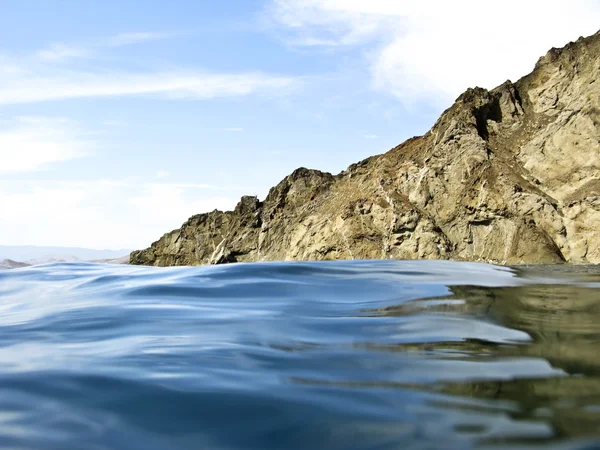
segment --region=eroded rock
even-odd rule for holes
[[[464,92],[424,136],[413,138],[386,153],[354,164],[337,176],[314,170],[298,169],[273,188],[262,203],[255,197],[243,197],[233,212],[215,211],[190,218],[181,228],[165,235],[148,249],[131,253],[131,264],[185,265],[272,260],[304,260],[378,258],[475,260],[506,264],[571,262],[576,263],[600,263],[600,80],[600,33],[553,50],[539,60],[533,72],[515,83],[509,81],[490,91],[478,87]]]

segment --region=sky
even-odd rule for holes
[[[459,0],[255,0],[86,0],[0,0],[0,244],[75,246],[94,248],[144,248],[197,213],[233,208],[242,195],[266,196],[268,189],[299,166],[337,173],[352,163],[394,147],[411,136],[424,134],[460,93],[473,85],[491,89],[508,79],[515,80],[532,70],[538,58],[548,50],[600,30],[600,0],[505,0],[501,1]]]

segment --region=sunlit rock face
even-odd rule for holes
[[[190,218],[181,228],[166,234],[148,249],[131,253],[131,263],[150,265],[188,265],[271,260],[307,260],[377,258],[474,260],[506,264],[535,263],[600,263],[600,33],[550,51],[538,61],[533,72],[514,83],[509,81],[490,91],[478,87],[464,92],[425,135],[413,138],[386,153],[359,162],[337,175],[299,168],[272,189],[264,201],[244,196],[233,212],[215,211]]]

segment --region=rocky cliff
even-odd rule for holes
[[[191,217],[182,227],[164,235],[148,249],[131,253],[131,263],[149,265],[189,265],[271,260],[305,260],[378,258],[475,260],[506,264],[535,263],[600,263],[600,32],[559,49],[552,49],[538,61],[533,72],[515,83],[509,81],[490,91],[480,88],[466,90],[426,134],[411,139],[384,154],[363,160],[337,175],[299,168],[273,188],[262,203],[255,197],[243,197],[233,212],[216,211]]]

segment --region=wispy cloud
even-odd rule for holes
[[[136,32],[121,34],[86,45],[75,45],[63,43],[54,43],[28,56],[0,55],[0,105],[33,103],[47,101],[82,98],[128,96],[150,96],[173,99],[210,99],[220,97],[231,97],[262,93],[279,94],[296,82],[296,78],[257,72],[217,73],[197,68],[177,67],[170,65],[167,69],[155,68],[132,70],[118,69],[101,59],[94,59],[101,48],[116,47],[170,38],[177,34],[164,32]],[[94,62],[95,69],[82,66],[77,60],[83,56]]]
[[[240,132],[244,131],[244,128],[238,127],[231,127],[227,128],[224,128],[220,131],[227,132]]]
[[[100,72],[90,72],[42,67],[37,70],[22,70],[18,75],[0,71],[0,104],[21,104],[65,99],[143,95],[174,99],[209,99],[223,97],[245,96],[256,93],[278,93],[294,84],[293,78],[259,73],[211,73],[202,71],[176,70],[161,72],[140,72],[107,70]]]
[[[157,183],[155,182],[143,184],[146,188],[151,190],[172,189],[216,189],[217,187],[213,185],[209,184],[198,183],[164,182]]]
[[[145,42],[166,39],[173,37],[178,35],[178,33],[160,32],[130,32],[126,33],[122,33],[109,38],[106,42],[107,45],[116,47],[120,46],[143,43]]]
[[[121,33],[110,37],[93,40],[86,43],[73,44],[69,44],[62,42],[53,42],[46,47],[36,52],[34,56],[42,62],[51,63],[86,57],[91,57],[100,50],[107,48],[122,47],[124,46],[160,40],[169,39],[179,35],[179,33],[159,32],[130,32],[128,33]]]
[[[368,134],[364,135],[364,138],[367,139],[374,140],[372,139],[377,139],[378,137],[377,135],[373,134]]]
[[[36,55],[41,61],[54,62],[68,59],[85,57],[89,55],[89,51],[85,48],[67,45],[59,43],[55,43],[44,49],[38,51]]]
[[[537,58],[553,46],[561,46],[578,37],[596,32],[600,21],[600,5],[597,1],[573,0],[566,9],[562,0],[505,0],[501,2],[482,2],[478,0],[425,0],[417,2],[410,0],[273,0],[269,9],[270,15],[283,30],[285,39],[291,44],[332,49],[354,46],[361,50],[369,67],[373,87],[388,92],[409,103],[422,100],[434,103],[446,103],[468,87],[477,85],[492,88],[508,78],[518,78],[531,70]],[[509,29],[515,22],[515,10],[520,24],[526,24],[525,28]]]
[[[50,164],[85,156],[90,154],[93,143],[85,137],[84,133],[80,130],[74,122],[66,119],[42,117],[19,117],[14,120],[0,125],[0,173],[28,172],[47,168]]]

